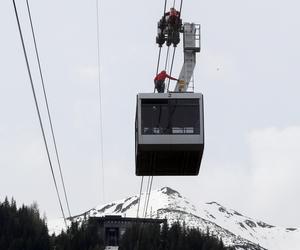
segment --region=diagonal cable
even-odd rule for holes
[[[181,17],[182,8],[183,2],[183,0],[181,0],[179,13],[179,17]]]
[[[145,217],[147,203],[149,187],[151,178],[150,175],[148,178],[146,191],[145,195],[145,199],[143,211],[143,217]]]
[[[103,202],[105,202],[105,179],[104,162],[103,157],[104,159],[103,140],[103,128],[102,109],[102,92],[101,83],[100,64],[100,26],[99,7],[99,0],[96,0],[97,21],[97,53],[98,73],[98,85],[99,105],[99,111],[100,135],[100,151],[101,155],[100,156],[101,160],[102,172],[102,190]]]
[[[38,64],[39,72],[41,80],[44,97],[46,105],[47,113],[50,125],[51,133],[54,145],[55,150],[56,158],[59,168],[60,176],[63,188],[64,194],[69,216],[69,218],[72,218],[66,190],[65,184],[62,172],[61,164],[57,146],[51,115],[49,106],[48,99],[44,82],[44,79],[41,67],[40,57],[39,56],[39,52],[37,46],[36,38],[32,19],[30,8],[28,0],[26,0],[27,8],[30,22],[31,30],[33,38],[35,50],[35,52]]]
[[[35,104],[36,109],[43,138],[45,146],[47,153],[48,160],[50,167],[55,187],[60,207],[64,220],[66,226],[67,226],[66,219],[61,200],[58,188],[53,169],[52,163],[48,146],[42,121],[38,103],[34,86],[31,72],[28,59],[23,36],[20,24],[18,13],[15,2],[15,0],[13,0],[14,9],[16,17],[19,32],[23,50],[27,68],[28,73]]]
[[[137,212],[137,219],[139,216],[139,212],[141,200],[142,191],[143,183],[144,176],[142,176],[140,188],[139,198]]]
[[[147,216],[147,212],[150,198],[152,186],[153,180],[153,176],[151,176],[150,183],[149,191],[146,205],[145,216],[144,215],[145,219]]]
[[[173,66],[174,60],[176,49],[176,47],[174,47],[173,50],[173,54],[171,64],[170,73],[168,74],[172,75]],[[170,77],[168,80],[167,91],[169,91],[170,79]]]

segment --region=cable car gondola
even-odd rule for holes
[[[200,25],[193,23],[184,23],[178,31],[183,32],[183,40],[184,62],[174,92],[169,92],[169,85],[168,83],[167,93],[138,93],[137,98],[135,129],[135,146],[136,176],[169,176],[180,175],[185,176],[198,175],[202,158],[204,146],[204,129],[203,96],[201,93],[188,92],[188,87],[192,80],[194,68],[196,63],[196,53],[200,52]],[[156,39],[159,46],[159,52],[157,70],[158,74],[161,51],[164,41],[172,40],[173,36],[169,33],[162,33],[161,20],[158,25],[158,38],[163,36],[163,39]],[[174,48],[170,72],[171,74],[177,42],[173,41]],[[166,58],[165,69],[167,65],[168,53],[170,44],[167,42],[168,49]],[[155,88],[160,92],[158,88]]]
[[[203,107],[203,95],[199,93],[184,92],[178,93],[141,93],[137,95],[136,121],[135,126],[136,154],[136,176],[157,176],[180,175],[198,175],[204,147],[204,130]]]

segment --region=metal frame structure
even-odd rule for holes
[[[199,24],[189,23],[184,23],[183,28],[183,43],[184,57],[184,61],[179,77],[179,79],[184,81],[184,85],[182,87],[179,82],[175,87],[175,92],[186,92],[193,75],[194,70],[196,63],[196,53],[199,53],[201,49],[201,45],[200,40],[201,36],[200,32],[201,32]]]

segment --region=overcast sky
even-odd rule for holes
[[[295,0],[253,0],[249,1],[227,0],[195,1],[184,1],[182,12],[183,21],[200,23],[202,28],[202,50],[198,56],[195,72],[196,86],[195,91],[204,93],[205,111],[205,150],[199,177],[154,177],[153,189],[168,185],[177,190],[197,204],[210,201],[215,201],[252,217],[260,219],[272,224],[288,227],[296,227],[300,225],[299,181],[300,177],[300,103],[299,94],[300,28],[299,3]],[[72,213],[79,214],[101,203],[123,198],[138,193],[141,179],[135,176],[134,155],[134,122],[136,94],[140,92],[152,92],[158,50],[155,43],[156,25],[163,12],[163,1],[121,0],[100,1],[101,71],[104,156],[100,155],[99,105],[97,67],[96,0],[42,0],[30,0],[31,8],[56,135]],[[0,167],[0,199],[13,196],[18,202],[29,204],[36,200],[49,219],[61,216],[39,126],[11,0],[0,1]],[[30,33],[25,1],[16,0],[35,82],[41,100],[40,83]],[[175,63],[174,76],[178,76],[182,65],[182,50],[180,46]],[[100,157],[104,157],[104,198]]]

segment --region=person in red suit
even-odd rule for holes
[[[180,30],[182,25],[182,21],[180,18],[180,12],[175,9],[176,8],[171,8],[170,11],[165,14],[165,16],[167,27],[166,26],[167,37],[166,42],[167,46],[170,46],[173,42],[174,47],[178,46],[177,45],[180,41]]]
[[[180,33],[182,29],[182,21],[180,17],[180,12],[175,9],[176,8],[171,8],[169,12],[166,12],[159,22],[158,25],[158,33],[156,39],[156,43],[159,44],[159,47],[163,47],[162,46],[166,41],[166,45],[169,46],[173,43],[173,44],[175,48],[180,41]]]
[[[177,80],[177,81],[179,80],[167,74],[165,70],[164,70],[162,71],[158,74],[156,76],[154,79],[155,88],[157,89],[158,93],[164,93],[165,89],[165,79],[168,78],[172,80]]]
[[[180,12],[175,9],[176,8],[171,8],[170,11],[165,14],[166,20],[167,18],[167,23],[172,26],[176,28],[180,28],[178,26],[180,22]]]

